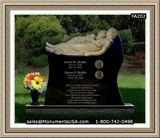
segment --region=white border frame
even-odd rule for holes
[[[150,11],[148,10],[103,10],[99,11],[95,10],[11,10],[10,13],[10,41],[10,73],[10,121],[10,127],[13,128],[149,128],[150,126],[150,76]],[[15,33],[14,31],[15,25],[14,18],[15,20],[15,15],[61,15],[97,15],[125,15],[129,15],[132,13],[146,13],[147,15],[146,23],[145,28],[146,33],[145,36],[145,41],[146,57],[145,62],[146,60],[145,67],[145,113],[146,123],[137,123],[133,125],[51,125],[27,125],[23,123],[22,124],[16,123],[14,122],[15,118],[15,90],[14,93],[15,87],[15,63],[14,59],[15,55]]]

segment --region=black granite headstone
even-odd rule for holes
[[[49,77],[45,100],[45,105],[125,105],[120,94],[117,83],[117,78],[123,59],[123,49],[121,41],[119,36],[115,37],[113,42],[109,48],[104,54],[97,56],[78,56],[56,55],[57,54],[47,52],[49,63]]]

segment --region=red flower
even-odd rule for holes
[[[34,80],[35,75],[33,74],[28,74],[26,77],[26,79],[30,80]]]

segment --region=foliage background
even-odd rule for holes
[[[100,30],[108,30],[111,26],[117,29],[121,38],[123,45],[124,50],[124,54],[129,56],[134,55],[135,51],[139,51],[140,50],[145,51],[145,19],[133,19],[128,15],[106,15],[108,16],[102,15],[55,15],[57,16],[51,15],[16,15],[15,22],[15,53],[16,67],[21,63],[28,66],[47,66],[49,62],[39,62],[42,60],[46,60],[44,47],[47,40],[50,44],[57,44],[63,42],[63,36],[67,34],[71,38],[78,36],[82,36],[93,33],[97,35]],[[36,56],[36,61],[35,59]]]

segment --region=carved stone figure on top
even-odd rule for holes
[[[111,28],[107,31],[103,30],[99,32],[97,36],[94,34],[89,35],[85,36],[80,36],[73,38],[67,42],[58,44],[56,45],[48,44],[50,43],[46,42],[46,46],[45,47],[48,52],[54,53],[58,55],[62,54],[63,55],[76,55],[81,56],[100,55],[104,53],[113,41],[113,40],[118,34],[116,29],[112,28]]]

